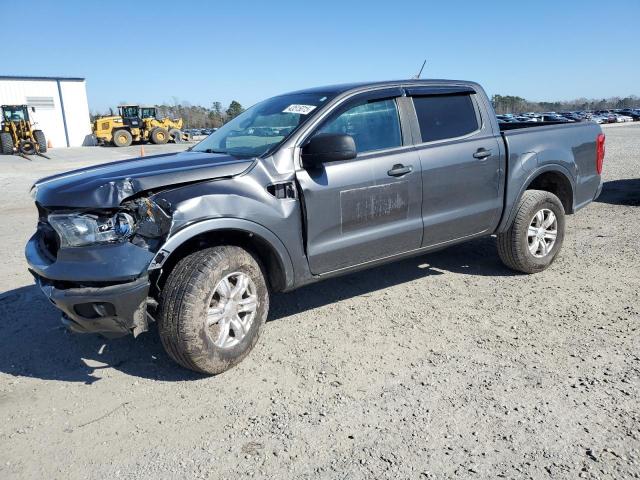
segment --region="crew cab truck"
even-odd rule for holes
[[[605,137],[596,123],[553,124],[537,123],[499,125],[488,97],[478,84],[466,81],[410,80],[321,87],[278,96],[256,104],[198,144],[181,153],[151,156],[87,168],[38,180],[31,190],[39,213],[37,230],[25,248],[30,270],[47,297],[62,313],[62,320],[71,330],[112,336],[142,333],[154,321],[168,355],[183,367],[215,375],[239,363],[255,345],[268,314],[270,293],[287,291],[320,280],[489,235],[497,235],[498,256],[513,271],[539,273],[553,263],[563,244],[566,216],[593,202],[600,192]]]

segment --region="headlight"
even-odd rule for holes
[[[101,216],[86,214],[55,214],[49,215],[48,220],[50,224],[59,235],[62,247],[72,247],[83,246],[98,243],[105,243],[119,241],[126,239],[134,233],[135,227],[135,221],[132,216],[126,213],[121,212],[111,216]]]

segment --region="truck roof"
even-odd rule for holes
[[[372,88],[387,87],[418,86],[427,86],[468,85],[472,85],[477,86],[478,84],[474,82],[461,80],[439,79],[426,79],[422,80],[414,79],[406,79],[402,80],[396,80],[369,82],[359,82],[322,86],[290,92],[291,94],[314,93],[324,93],[333,95],[337,95],[351,91],[362,90],[366,90]]]

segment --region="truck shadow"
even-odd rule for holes
[[[450,248],[339,277],[333,278],[295,290],[290,293],[275,295],[272,300],[269,321],[278,319],[357,296],[367,294],[393,286],[433,275],[440,275],[449,272],[459,274],[486,276],[510,276],[519,274],[507,269],[501,262],[497,254],[497,249],[494,238],[487,237],[454,246]]]
[[[636,206],[640,206],[640,178],[634,179],[623,179],[604,182],[602,191],[596,202],[612,204],[613,205]]]
[[[32,285],[9,291],[0,296],[0,371],[9,375],[90,384],[102,378],[101,370],[116,369],[132,376],[167,381],[197,380],[205,377],[175,365],[164,352],[155,328],[135,339],[131,336],[112,340],[107,340],[97,335],[80,335],[68,333],[59,322],[59,313],[45,298],[36,286]],[[433,275],[452,273],[476,275],[515,275],[500,264],[492,238],[484,238],[445,250],[310,285],[290,293],[274,295],[268,321],[274,321],[351,297],[365,294]]]
[[[68,333],[60,322],[60,315],[34,284],[7,292],[0,297],[0,317],[2,321],[0,328],[0,371],[10,375],[90,384],[101,379],[100,370],[114,368],[134,376],[172,381],[202,378],[202,376],[174,365],[165,354],[157,335],[149,332],[135,339],[131,336],[109,340],[97,335],[85,335]]]

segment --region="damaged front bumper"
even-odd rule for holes
[[[148,322],[147,306],[150,283],[146,272],[154,254],[145,249],[127,242],[116,244],[60,249],[54,257],[47,251],[42,241],[42,234],[39,230],[27,243],[25,253],[31,272],[45,295],[62,313],[62,321],[72,331],[86,333],[99,333],[112,337],[130,334],[136,335],[147,330]]]
[[[149,288],[149,280],[145,277],[133,282],[102,287],[57,288],[45,279],[36,275],[36,281],[46,296],[62,313],[62,322],[71,330],[78,333],[99,333],[113,337],[128,335],[132,333],[136,336],[140,333],[147,330],[147,299]]]

